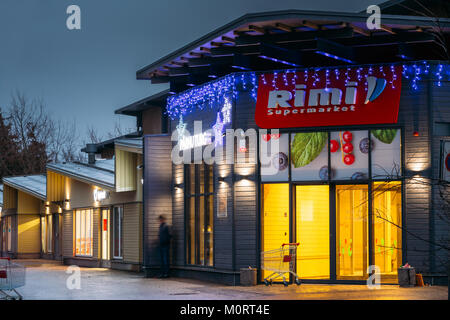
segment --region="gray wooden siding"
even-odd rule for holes
[[[64,211],[63,216],[63,224],[62,239],[63,237],[62,244],[62,251],[63,257],[72,257],[73,255],[73,211]]]
[[[257,149],[249,149],[249,153],[250,157],[247,164],[235,164],[234,171],[238,180],[241,172],[249,172],[250,174],[243,179],[236,181],[234,190],[235,212],[235,232],[236,250],[235,254],[236,264],[236,270],[248,267],[258,267],[258,258],[259,254],[258,247],[258,200],[258,192],[259,188],[258,181],[258,166],[253,163],[257,160],[252,156],[256,155]],[[255,102],[247,90],[239,92],[239,102],[236,107],[235,122],[234,129],[240,129],[257,128],[254,118],[255,110]]]
[[[142,207],[140,203],[133,203],[131,204],[124,204],[123,236],[123,258],[124,262],[139,263],[142,261]]]
[[[434,242],[439,244],[448,243],[450,233],[449,214],[448,212],[449,208],[445,206],[442,194],[450,195],[450,188],[441,187],[434,185],[432,191],[433,197],[432,225],[434,236]],[[450,127],[450,82],[444,81],[441,86],[433,85],[431,94],[434,122],[447,123]],[[434,135],[432,139],[432,176],[434,181],[440,178],[441,156],[441,141],[450,141],[450,136],[440,136]],[[432,257],[432,267],[434,272],[442,273],[446,272],[445,265],[449,258],[448,251],[439,248],[439,246],[431,246],[435,253]]]
[[[144,213],[145,217],[144,221],[145,247],[145,261],[147,266],[158,265],[160,261],[158,250],[159,240],[158,238],[159,224],[158,218],[160,214],[165,216],[169,225],[172,224],[172,198],[171,194],[172,172],[172,168],[171,153],[172,147],[170,139],[170,135],[149,135],[144,138],[145,149],[144,170]]]
[[[419,169],[423,170],[429,168],[431,161],[430,155],[429,132],[429,120],[427,86],[427,82],[420,81],[418,90],[414,90],[407,79],[402,79],[402,90],[398,124],[404,127],[405,161],[406,170],[404,174],[407,176],[412,176],[417,173],[415,170]],[[415,267],[422,272],[428,269],[429,261],[428,243],[412,235],[413,234],[427,240],[429,239],[429,221],[430,199],[431,190],[429,186],[429,180],[406,179],[405,185],[404,206],[405,212],[403,212],[406,222],[405,228],[411,233],[404,234],[407,244],[403,243],[403,248],[406,248],[406,262]],[[413,131],[419,131],[419,137],[413,136]]]

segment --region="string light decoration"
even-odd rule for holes
[[[230,74],[207,83],[194,87],[176,95],[168,96],[166,111],[169,117],[174,120],[198,110],[213,109],[219,104],[224,105],[236,100],[240,91],[247,91],[256,102],[259,80],[264,86],[271,85],[274,91],[280,86],[290,82],[295,84],[299,74],[306,83],[312,73],[313,87],[325,80],[327,87],[331,77],[330,72],[334,72],[334,78],[338,79],[343,78],[346,84],[350,81],[356,80],[361,81],[377,70],[384,75],[388,84],[394,89],[398,81],[394,66],[400,66],[403,79],[410,81],[412,90],[419,90],[419,81],[427,79],[434,81],[438,86],[442,86],[442,81],[450,81],[450,65],[438,62],[416,61],[416,62],[400,64],[399,63],[355,66],[326,67],[303,69],[289,69],[270,72],[243,72]],[[323,72],[325,79],[321,79],[318,72]]]

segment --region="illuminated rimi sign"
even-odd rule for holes
[[[401,71],[400,67],[394,67],[388,72],[366,68],[347,69],[346,76],[337,77],[329,75],[325,70],[319,70],[313,77],[304,72],[291,73],[293,78],[289,81],[281,77],[275,78],[274,74],[266,74],[260,77],[255,114],[255,121],[259,127],[268,129],[275,128],[304,127],[391,123],[397,122],[401,83]]]

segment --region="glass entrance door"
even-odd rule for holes
[[[336,274],[338,280],[364,280],[367,278],[368,254],[368,185],[336,185]]]
[[[302,186],[298,185],[295,188],[296,228],[296,241],[300,244],[297,251],[297,273],[301,279],[330,279],[330,243],[329,220],[329,185]]]
[[[283,243],[289,243],[289,211],[290,207],[289,200],[289,184],[285,183],[281,183],[279,184],[264,184],[262,192],[263,196],[262,211],[261,223],[262,229],[261,235],[262,233],[261,251],[267,251],[281,248]],[[262,273],[263,278],[269,276],[272,272],[264,270]]]

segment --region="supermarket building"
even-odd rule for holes
[[[238,285],[240,268],[257,267],[259,282],[269,274],[261,269],[264,263],[264,252],[278,248],[284,243],[300,243],[295,262],[295,270],[304,282],[349,283],[365,283],[370,265],[378,265],[383,283],[396,283],[398,267],[408,262],[434,283],[446,280],[446,268],[440,261],[447,261],[448,226],[440,217],[447,215],[448,173],[444,158],[449,151],[450,127],[449,66],[446,58],[430,31],[432,21],[427,18],[403,15],[388,15],[383,18],[383,30],[367,31],[365,13],[355,14],[290,10],[246,15],[138,71],[136,77],[156,83],[170,83],[170,90],[147,99],[144,106],[131,105],[115,112],[137,116],[145,127],[144,111],[161,107],[161,95],[167,97],[165,108],[169,120],[169,134],[145,134],[143,146],[144,175],[143,196],[144,268],[149,276],[156,273],[159,265],[157,246],[157,216],[165,213],[173,227],[172,270],[174,275]],[[234,151],[234,164],[215,157],[216,146],[225,147],[231,143]],[[226,136],[227,129],[242,129],[247,135]],[[444,34],[448,37],[450,21],[445,18],[440,20]],[[191,161],[173,163],[173,154],[182,157],[188,153]],[[247,162],[237,162],[242,156]]]

